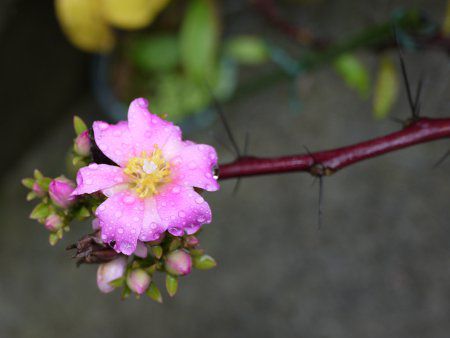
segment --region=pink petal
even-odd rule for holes
[[[77,187],[71,195],[77,195],[96,192],[100,190],[109,188],[122,183],[126,182],[128,178],[120,167],[110,165],[93,163],[88,166],[80,169],[77,174]]]
[[[142,98],[138,98],[131,102],[128,113],[129,128],[132,136],[135,141],[136,152],[139,153],[143,151],[151,152],[156,144],[161,149],[168,160],[171,156],[171,155],[182,147],[181,134],[181,129],[170,122],[166,121],[155,115],[150,113],[148,109],[148,101]]]
[[[155,195],[157,211],[161,219],[165,226],[172,235],[180,236],[185,233],[190,234],[194,233],[204,224],[211,223],[211,211],[207,202],[191,187],[182,186],[174,184],[167,184],[161,192]]]
[[[135,156],[135,152],[134,141],[131,136],[130,132],[128,128],[128,123],[123,121],[115,125],[111,125],[102,121],[96,121],[93,125],[94,134],[96,143],[102,152],[109,158],[120,166],[125,166],[129,159]]]
[[[217,154],[214,148],[210,146],[202,144],[195,144],[189,143],[170,161],[171,167],[171,173],[174,184],[175,183],[186,186],[194,186],[209,191],[217,191],[220,187],[217,181],[213,176],[214,167],[217,165]]]
[[[145,207],[143,225],[141,232],[139,236],[139,240],[144,241],[153,241],[158,240],[167,228],[163,223],[157,211],[156,205],[156,201],[154,197],[149,198],[145,199]]]
[[[104,242],[108,243],[115,242],[114,247],[116,251],[130,256],[136,249],[138,237],[140,233],[143,221],[144,211],[144,201],[136,197],[129,191],[121,191],[108,198],[105,202],[98,207],[96,211],[96,215],[99,220],[99,224],[101,228],[101,237]]]

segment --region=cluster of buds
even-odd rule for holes
[[[73,165],[77,168],[82,167],[86,165],[90,162],[91,158],[91,142],[88,129],[86,125],[82,119],[77,116],[74,116],[73,122],[76,135],[74,142],[72,154],[72,161]]]
[[[22,180],[22,184],[30,190],[27,196],[27,201],[39,200],[39,202],[30,214],[30,218],[35,220],[44,225],[46,229],[50,232],[49,239],[50,244],[54,245],[62,238],[65,231],[69,231],[69,224],[73,219],[82,220],[90,216],[95,208],[99,204],[91,200],[80,202],[72,193],[76,186],[74,182],[64,176],[60,176],[55,178],[45,177],[39,170],[35,170],[32,178],[26,178]],[[74,126],[77,136],[74,141],[73,162],[78,162],[82,163],[90,153],[90,143],[87,128],[84,122],[80,118],[74,117]]]
[[[97,283],[100,290],[106,293],[112,292],[116,288],[122,288],[122,297],[127,298],[132,292],[138,297],[143,294],[147,295],[152,299],[158,302],[162,303],[162,295],[153,278],[154,272],[161,272],[166,274],[166,279],[165,284],[167,292],[172,298],[178,290],[179,277],[190,274],[193,267],[202,270],[206,270],[216,266],[215,260],[210,256],[205,254],[203,249],[200,248],[198,238],[192,235],[180,237],[175,237],[167,233],[160,240],[146,243],[139,242],[138,247],[133,255],[129,257],[123,255],[119,255],[114,260],[101,264],[97,271]]]

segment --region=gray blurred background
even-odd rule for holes
[[[51,177],[67,171],[63,160],[73,137],[71,116],[76,113],[91,121],[104,118],[91,93],[89,78],[90,57],[72,48],[62,35],[55,19],[51,1],[2,0],[0,4],[0,89],[2,140],[0,203],[0,337],[321,337],[450,337],[450,206],[449,161],[432,170],[433,163],[449,149],[449,141],[442,141],[418,146],[355,165],[324,181],[324,219],[321,231],[317,228],[318,187],[307,174],[287,174],[244,179],[237,195],[232,195],[234,181],[223,182],[221,191],[206,196],[213,210],[213,221],[201,235],[202,244],[219,263],[215,270],[195,272],[181,280],[178,296],[160,305],[146,299],[121,301],[118,293],[103,295],[98,291],[95,280],[96,266],[84,266],[77,269],[64,247],[91,229],[87,224],[76,225],[56,247],[49,247],[46,230],[27,218],[32,206],[25,201],[26,190],[20,184],[20,179],[31,174],[35,167]],[[371,101],[363,101],[328,67],[299,79],[302,112],[293,112],[289,106],[289,85],[280,83],[249,97],[226,105],[225,110],[237,138],[242,144],[246,130],[250,132],[250,154],[272,156],[302,152],[305,144],[311,151],[349,144],[395,130],[399,126],[388,120],[376,121],[371,117]],[[446,1],[324,1],[307,4],[290,13],[292,21],[303,23],[319,34],[336,37],[353,32],[369,23],[386,20],[394,8],[413,4],[420,4],[434,20],[442,20]],[[449,58],[439,50],[407,54],[406,58],[413,81],[423,72],[428,80],[424,88],[423,113],[433,117],[449,115]],[[210,134],[225,140],[223,126],[217,121],[207,130],[187,135],[190,139],[216,145],[222,163],[233,158]],[[236,16],[235,27],[256,33],[265,24],[258,17]],[[406,117],[409,111],[403,91],[394,109],[394,116]],[[371,53],[360,53],[364,61],[375,74],[377,60]]]

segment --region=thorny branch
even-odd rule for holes
[[[402,130],[391,133],[377,138],[352,145],[339,148],[311,153],[271,158],[267,158],[250,156],[241,157],[230,163],[222,164],[219,167],[219,179],[226,179],[250,176],[291,172],[307,172],[315,176],[328,176],[343,168],[355,163],[401,149],[419,144],[441,139],[450,138],[450,118],[434,119],[425,117],[409,121]]]

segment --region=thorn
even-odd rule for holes
[[[418,117],[420,116],[421,104],[420,100],[422,88],[423,87],[424,79],[423,75],[422,75],[419,80],[418,86],[416,92],[415,101],[414,99],[415,112],[414,116]]]
[[[245,134],[244,144],[243,151],[243,156],[247,156],[248,155],[247,150],[248,152],[249,140],[249,134],[248,129]],[[240,178],[237,178],[235,185],[233,189],[232,195],[235,196],[239,190],[239,189],[241,185],[241,181],[242,177],[238,177]]]
[[[435,169],[443,163],[450,155],[450,149],[433,165],[432,169]]]
[[[320,231],[322,227],[323,205],[323,176],[321,176],[317,179],[319,179],[319,197],[318,204],[319,202],[318,209],[318,230]]]
[[[207,85],[207,87],[209,91],[212,98],[213,104],[214,107],[219,116],[224,127],[231,144],[235,151],[236,155],[240,158],[241,154],[238,146],[227,120],[225,117],[225,115],[221,105],[213,94],[209,85]]]
[[[221,139],[211,131],[209,133],[214,139],[217,143],[229,152],[234,155],[234,152],[232,148],[221,140]]]
[[[416,108],[412,98],[411,90],[409,80],[407,73],[406,65],[405,65],[402,53],[401,53],[399,49],[399,55],[401,66],[403,79],[405,84],[407,95],[408,101],[412,115],[413,118],[416,118]]]

